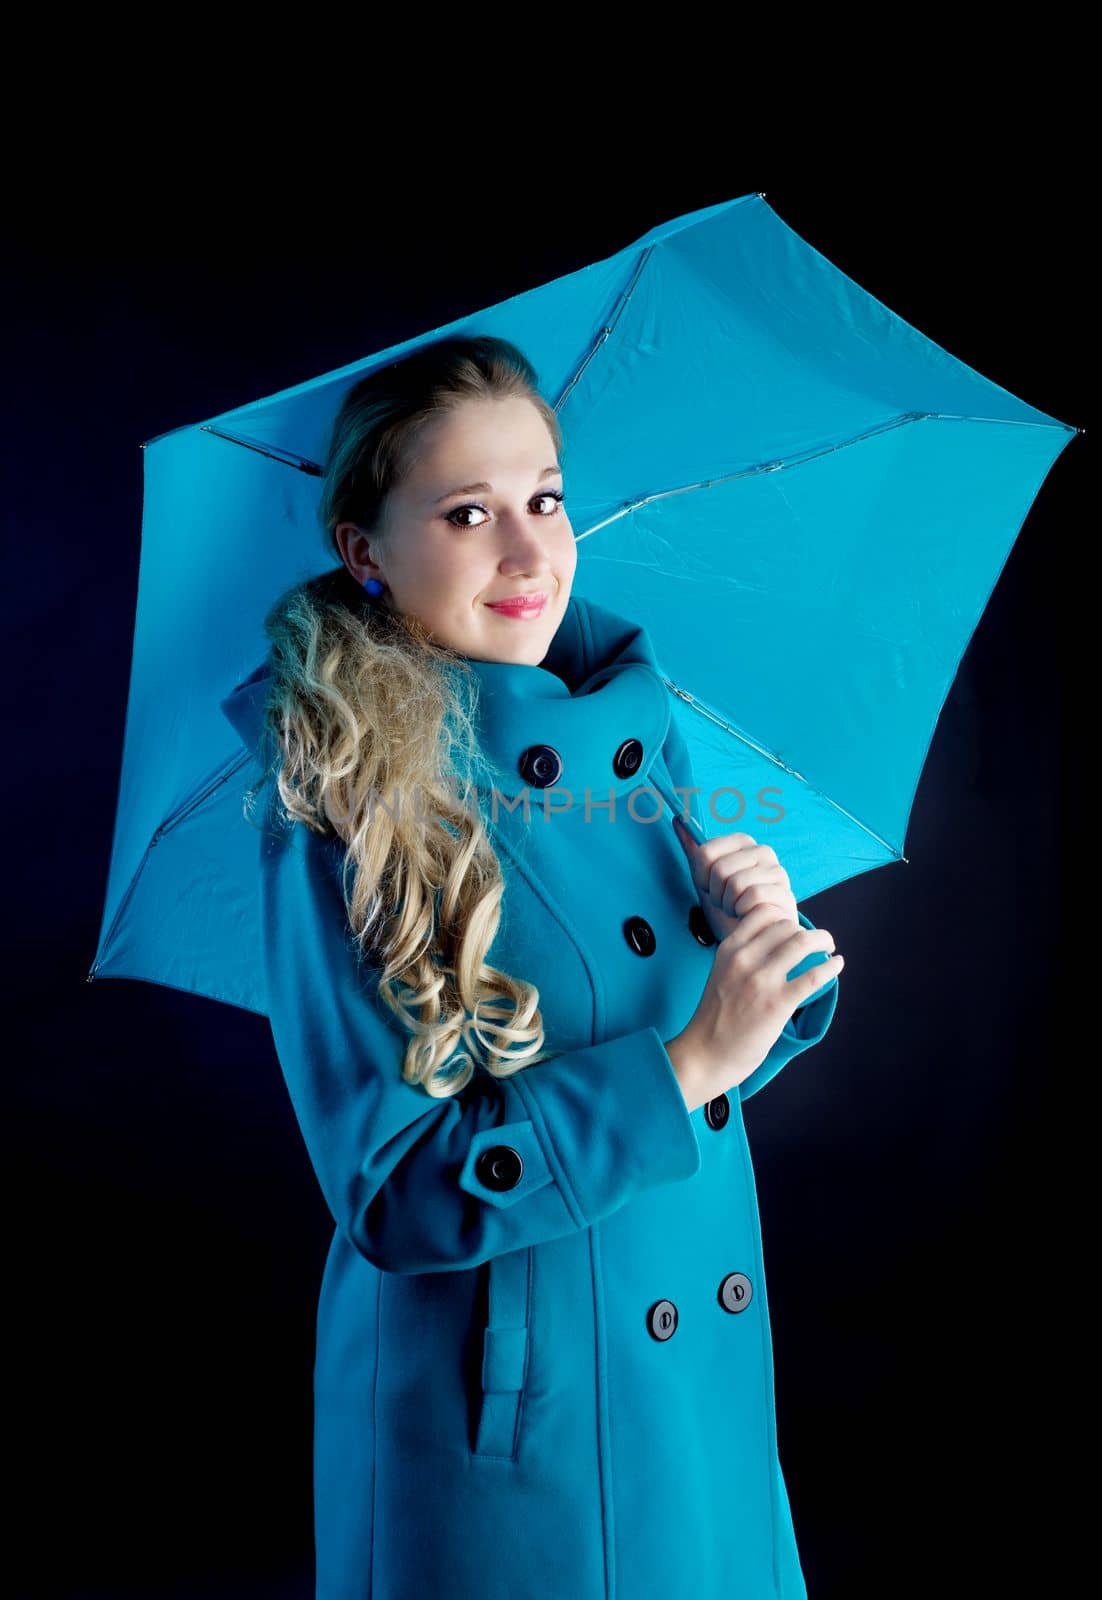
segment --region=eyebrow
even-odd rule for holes
[[[493,485],[487,482],[478,482],[453,489],[438,497],[432,502],[435,506],[452,495],[478,492],[493,492]],[[538,482],[550,475],[560,473],[561,469],[557,464],[544,468],[539,477]]]

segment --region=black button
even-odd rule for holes
[[[505,1191],[516,1186],[523,1174],[523,1161],[517,1150],[507,1146],[495,1146],[482,1151],[475,1162],[475,1175],[482,1184],[495,1191]]]
[[[648,1329],[652,1336],[659,1341],[663,1341],[671,1337],[676,1330],[678,1322],[678,1312],[673,1302],[664,1299],[657,1302],[648,1313]]]
[[[741,1273],[736,1272],[727,1275],[720,1286],[719,1300],[724,1309],[736,1313],[744,1310],[752,1298],[752,1286],[748,1277]]]
[[[619,777],[628,777],[637,771],[642,763],[644,751],[642,743],[638,739],[632,738],[624,742],[617,751],[613,759],[613,767],[615,774]]]
[[[653,955],[656,947],[656,938],[651,926],[642,916],[632,916],[623,923],[624,936],[631,947],[636,953],[645,956]]]
[[[726,1093],[722,1093],[706,1103],[704,1109],[706,1122],[714,1129],[722,1129],[727,1124],[730,1114],[730,1104]]]
[[[718,943],[710,928],[701,906],[697,903],[692,908],[689,914],[688,921],[689,928],[700,944],[707,946]]]
[[[556,783],[563,772],[563,762],[557,750],[550,746],[541,744],[530,747],[524,751],[518,763],[518,769],[527,784],[537,788],[545,788]]]

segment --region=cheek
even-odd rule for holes
[[[571,525],[565,519],[560,529],[555,549],[556,564],[566,571],[574,571],[577,561],[577,543]]]
[[[415,584],[428,600],[437,605],[454,605],[456,601],[485,586],[485,562],[479,560],[477,551],[473,546],[455,542],[443,541],[424,551],[417,563],[413,577]]]
[[[492,593],[501,585],[496,575],[496,562],[485,546],[478,550],[473,544],[465,548],[453,548],[442,566],[432,589],[440,612],[448,611],[458,617],[479,609],[484,595]]]

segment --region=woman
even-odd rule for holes
[[[770,1339],[754,1179],[740,1110],[742,1101],[826,1033],[838,998],[833,937],[799,913],[775,853],[741,833],[704,841],[696,795],[689,800],[698,838],[655,807],[659,795],[679,810],[694,779],[649,639],[631,620],[571,595],[577,552],[563,501],[561,429],[521,351],[500,338],[443,338],[366,377],[348,392],[332,429],[320,514],[337,568],[286,593],[268,616],[269,658],[222,706],[264,768],[261,894],[271,1030],[302,1133],[336,1226],[320,1289],[315,1370],[315,1511],[318,1600],[650,1600],[790,1600],[805,1593],[776,1446]]]

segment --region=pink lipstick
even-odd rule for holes
[[[488,608],[510,617],[525,619],[539,616],[546,605],[546,594],[540,594],[514,597],[510,600],[487,604]]]

